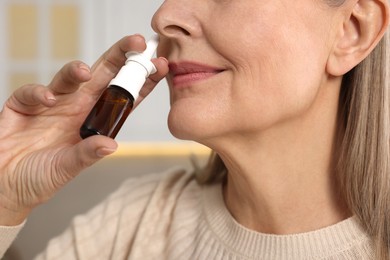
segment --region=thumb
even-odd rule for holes
[[[60,170],[59,174],[66,176],[69,180],[73,178],[81,172],[81,171],[95,163],[101,159],[115,152],[118,146],[115,140],[105,136],[92,136],[81,141],[75,145],[64,150],[62,154],[58,156],[58,160],[55,164],[59,166],[57,169],[61,169]]]

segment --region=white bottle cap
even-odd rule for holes
[[[135,101],[138,98],[140,89],[141,89],[145,82],[147,77],[157,71],[154,65],[151,60],[157,48],[159,40],[158,35],[154,35],[147,43],[147,47],[145,51],[141,53],[135,52],[130,52],[126,53],[127,59],[125,65],[121,68],[116,77],[112,79],[109,85],[114,85],[119,86],[127,90],[133,96]]]

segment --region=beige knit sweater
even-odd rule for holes
[[[353,217],[333,226],[311,232],[292,235],[275,235],[263,234],[249,230],[237,223],[229,213],[224,204],[220,184],[208,186],[199,186],[191,175],[181,170],[175,169],[159,174],[152,174],[130,179],[102,203],[86,214],[75,218],[71,225],[61,236],[50,241],[46,250],[37,259],[157,259],[262,259],[373,259],[370,240]],[[0,229],[0,253],[4,252],[14,238],[20,227],[4,228]]]

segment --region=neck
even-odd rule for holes
[[[285,122],[259,133],[232,137],[226,142],[222,142],[214,148],[222,158],[228,170],[227,182],[224,188],[224,196],[227,207],[238,222],[246,227],[263,233],[284,234],[300,233],[314,230],[334,224],[350,216],[346,206],[340,195],[335,174],[335,162],[337,151],[335,143],[337,139],[338,90],[328,93],[319,93],[324,98],[318,98],[311,108],[303,115]]]

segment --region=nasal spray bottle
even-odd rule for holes
[[[82,126],[80,130],[80,136],[84,139],[93,135],[105,135],[114,139],[133,108],[134,102],[139,95],[139,92],[149,75],[155,73],[156,69],[154,65],[151,61],[158,44],[158,37],[157,35],[148,41],[146,50],[142,53],[130,52],[126,53],[127,59],[125,65],[121,68],[116,77],[112,79],[108,86],[92,109]]]

